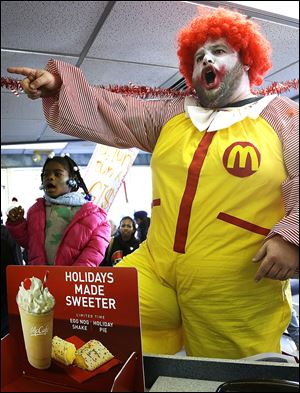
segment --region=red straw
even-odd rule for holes
[[[43,287],[46,287],[46,282],[48,277],[49,271],[47,270],[45,274],[43,283]]]

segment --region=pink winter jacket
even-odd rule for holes
[[[63,237],[58,247],[54,265],[61,266],[82,266],[97,267],[103,260],[110,237],[110,226],[107,220],[105,211],[91,202],[87,202],[79,209],[65,230]],[[8,220],[6,225],[12,235],[20,245],[28,250],[28,264],[33,265],[45,265],[47,259],[44,245],[45,243],[45,226],[46,218],[44,198],[38,198],[36,203],[28,210],[26,221],[25,217],[20,223],[15,223]]]

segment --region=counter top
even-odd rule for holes
[[[243,379],[257,379],[261,378],[268,379],[279,379],[299,382],[299,364],[295,363],[290,363],[263,361],[238,360],[194,357],[185,356],[153,355],[143,355],[144,362],[145,382],[146,389],[151,392],[158,391],[175,391],[206,392],[215,391],[216,387],[227,381]]]
[[[149,392],[215,392],[217,388],[223,382],[215,381],[199,380],[183,378],[159,377],[149,390]]]

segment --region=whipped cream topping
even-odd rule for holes
[[[37,313],[37,314],[49,312],[53,308],[55,304],[55,300],[52,294],[50,293],[48,288],[43,286],[43,284],[41,280],[33,276],[31,279],[24,279],[21,284],[17,296],[17,304],[24,310],[31,313]],[[25,286],[23,285],[25,281]],[[31,282],[27,283],[30,280]]]

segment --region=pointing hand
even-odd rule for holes
[[[62,83],[61,79],[58,75],[54,75],[47,71],[43,69],[36,69],[25,67],[8,67],[7,70],[8,72],[22,75],[26,77],[21,83],[23,89],[29,98],[35,100],[35,99],[53,96],[58,93]]]

